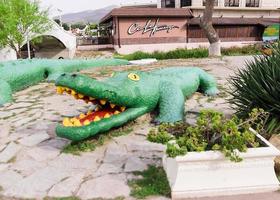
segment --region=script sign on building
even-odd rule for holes
[[[166,31],[166,33],[170,33],[173,29],[179,29],[179,27],[175,25],[170,25],[162,24],[161,26],[160,22],[159,24],[160,18],[157,18],[154,23],[152,19],[147,20],[146,24],[144,26],[138,23],[133,23],[128,29],[127,33],[130,35],[132,35],[138,32],[142,32],[143,35],[147,33],[149,33],[149,37],[151,37],[157,33],[158,32],[162,31]]]

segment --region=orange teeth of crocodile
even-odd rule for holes
[[[78,98],[81,99],[85,98],[84,97],[84,95],[82,94],[78,94]]]
[[[73,125],[69,118],[65,118],[64,120],[63,118],[63,125],[66,127],[73,126]]]
[[[62,95],[64,93],[65,89],[62,87],[58,86],[56,89],[57,93],[58,94]]]
[[[84,124],[86,126],[90,124],[90,122],[91,121],[88,120],[84,121],[83,125]]]
[[[123,113],[126,109],[126,107],[121,107],[120,109]]]
[[[116,115],[120,114],[120,111],[115,111],[114,114]]]
[[[69,88],[67,88],[65,89],[68,94],[71,94],[72,90]]]
[[[112,109],[116,107],[116,105],[114,104],[110,104],[110,106]]]
[[[105,105],[107,103],[106,100],[100,100],[100,104],[103,105]]]
[[[74,90],[71,90],[71,95],[74,96],[77,94]]]
[[[73,124],[76,119],[77,118],[72,118],[71,117],[70,122]]]
[[[74,122],[74,126],[79,126],[77,127],[82,126],[81,122],[77,119],[75,119]]]
[[[101,120],[101,118],[97,116],[96,116],[93,121],[96,122]]]
[[[82,114],[79,115],[79,118],[82,119],[86,117],[86,115],[82,113]]]
[[[112,116],[108,113],[106,114],[105,114],[104,118],[110,118]]]

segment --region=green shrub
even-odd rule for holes
[[[222,48],[222,55],[226,56],[230,56],[245,55],[256,55],[261,54],[261,46],[259,45],[247,45],[249,46],[239,47],[234,47],[226,48]]]
[[[239,152],[246,152],[248,148],[257,147],[260,145],[256,140],[256,136],[248,129],[258,123],[258,131],[261,130],[263,123],[259,120],[263,118],[267,115],[263,110],[254,109],[251,113],[249,118],[244,121],[234,116],[230,119],[226,119],[222,113],[210,110],[202,110],[195,125],[183,125],[183,123],[169,124],[163,124],[159,126],[157,130],[153,130],[148,134],[147,139],[152,142],[167,144],[166,154],[170,157],[174,157],[184,155],[188,152],[199,152],[213,150],[223,152],[226,157],[235,162],[239,162],[243,159],[239,156]],[[176,135],[172,135],[175,129]]]
[[[196,49],[178,49],[167,52],[164,52],[156,51],[152,53],[148,53],[140,51],[135,52],[135,53],[124,55],[117,55],[114,57],[119,58],[120,58],[128,60],[137,60],[151,58],[156,58],[157,60],[172,59],[178,59],[199,58],[203,58],[208,57],[208,49],[204,48],[198,48]],[[250,46],[240,47],[222,48],[222,55],[226,56],[241,55],[253,55],[260,54],[261,52],[261,47],[257,45],[248,45]]]
[[[150,58],[156,58],[157,60],[172,59],[194,58],[201,58],[208,57],[208,50],[203,48],[199,48],[197,49],[190,49],[192,50],[184,49],[178,49],[167,52],[164,52],[156,51],[152,53],[147,53],[139,51],[136,52],[132,54],[124,55],[120,55],[114,57],[125,59],[128,60],[136,60]]]
[[[254,108],[261,108],[266,111],[270,113],[270,117],[266,122],[266,128],[269,133],[280,133],[280,45],[276,45],[272,47],[273,53],[271,56],[263,56],[255,57],[254,61],[248,62],[246,65],[245,69],[240,69],[229,81],[231,85],[230,93],[232,97],[229,101],[237,111],[237,115],[242,118],[248,117],[248,113]]]

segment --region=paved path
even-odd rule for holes
[[[14,95],[15,102],[0,109],[0,195],[4,199],[9,197],[41,199],[45,197],[60,197],[77,196],[82,199],[104,198],[111,199],[122,197],[129,199],[130,189],[127,184],[128,180],[135,178],[132,172],[145,170],[148,165],[161,165],[161,158],[165,148],[161,145],[151,143],[145,140],[146,135],[151,127],[149,114],[141,118],[134,123],[132,133],[127,136],[122,136],[111,140],[93,152],[84,153],[79,156],[61,153],[62,148],[70,142],[56,137],[54,132],[56,124],[60,122],[63,117],[77,115],[78,111],[86,111],[89,106],[73,99],[69,96],[59,96],[55,94],[55,88],[53,84],[42,83],[31,87]],[[204,108],[215,108],[229,115],[233,112],[225,102],[226,95],[222,89],[227,87],[226,80],[238,66],[242,66],[246,57],[230,57],[232,58],[216,59],[178,60],[162,61],[152,66],[141,67],[144,71],[164,66],[198,65],[215,75],[222,91],[219,97],[211,99],[196,93],[186,104],[188,122],[193,123],[197,113]],[[111,69],[86,70],[83,73],[99,78],[111,74]],[[131,66],[123,68],[113,68],[116,70],[131,69]]]

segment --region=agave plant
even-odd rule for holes
[[[239,117],[246,118],[253,108],[259,108],[263,109],[270,114],[269,118],[267,119],[266,126],[268,133],[280,133],[280,42],[278,44],[271,46],[272,54],[271,56],[256,56],[253,61],[247,62],[245,69],[241,69],[229,80],[231,87],[230,93],[232,97],[228,100],[233,106],[236,111],[236,113]]]

